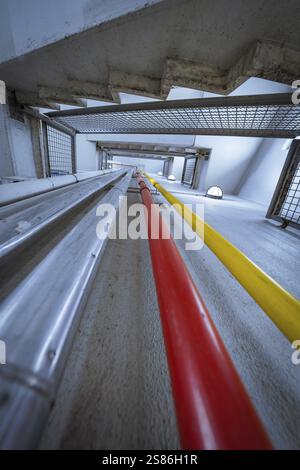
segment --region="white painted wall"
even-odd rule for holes
[[[239,195],[241,197],[267,206],[270,204],[272,197],[288,152],[287,143],[285,139],[263,139],[253,159],[252,159],[240,186]]]
[[[247,177],[247,172],[250,167],[250,163],[256,159],[256,155],[265,139],[249,137],[198,136],[195,141],[195,146],[211,148],[212,150],[209,161],[204,163],[200,178],[199,186],[199,190],[204,191],[211,185],[218,185],[222,187],[225,193],[233,194],[237,194],[241,187],[241,181],[245,181]],[[231,96],[290,92],[292,87],[283,84],[271,82],[271,81],[254,77],[249,79],[231,93]],[[204,97],[219,96],[204,92]],[[269,143],[273,139],[266,139]]]
[[[76,155],[77,169],[78,171],[95,170],[99,170],[99,156],[98,152],[96,148],[96,142],[88,141],[87,135],[83,134],[76,134]]]
[[[239,183],[253,156],[256,152],[260,144],[262,139],[258,138],[235,137],[213,136],[197,136],[195,145],[198,146],[212,149],[210,157],[207,163],[207,171],[205,181],[201,177],[198,190],[205,191],[210,185],[219,185],[226,194],[236,194],[239,186]]]
[[[47,45],[64,38],[92,27],[109,21],[159,2],[159,0],[48,0],[0,0],[0,63]]]
[[[174,157],[174,159],[172,167],[170,170],[170,174],[174,175],[176,179],[176,181],[181,181],[184,164],[184,157]]]
[[[36,177],[36,173],[33,152],[31,136],[31,129],[29,120],[26,117],[24,123],[11,118],[8,113],[8,105],[0,105],[0,176],[11,176]]]

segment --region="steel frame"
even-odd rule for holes
[[[75,134],[73,133],[65,132],[65,130],[56,126],[53,126],[51,121],[49,122],[42,120],[43,136],[43,141],[44,147],[45,157],[47,168],[48,176],[52,176],[53,170],[51,167],[51,149],[49,143],[50,139],[49,130],[52,129],[52,133],[55,132],[59,135],[64,136],[70,139],[70,173],[76,173],[76,155]],[[58,153],[62,149],[57,149]],[[54,142],[53,145],[54,147]]]
[[[196,167],[197,163],[197,157],[195,156],[190,156],[190,157],[185,159],[182,175],[181,182],[182,184],[191,188],[193,187],[194,180]],[[185,174],[188,163],[188,159],[189,161],[191,159],[195,159],[195,161],[193,170],[192,179],[190,183],[186,182],[185,179]]]
[[[234,96],[186,100],[163,101],[127,104],[51,112],[46,115],[55,122],[69,127],[80,133],[113,133],[174,134],[245,136],[293,138],[300,134],[300,107],[292,103],[290,94],[270,94],[266,95]]]
[[[170,157],[166,156],[153,156],[151,159],[151,154],[147,155],[143,154],[131,153],[133,154],[129,153],[123,154],[125,153],[111,152],[107,152],[110,157],[117,157],[130,158],[145,159],[162,160],[166,160]]]
[[[115,148],[111,147],[106,147],[104,144],[101,148],[111,154],[116,155],[117,153],[121,153],[123,155],[130,155],[134,154],[138,155],[145,154],[143,155],[164,156],[168,157],[173,156],[178,156],[186,158],[193,156],[197,157],[198,156],[197,152],[183,152],[162,150],[162,151],[157,150],[135,149],[124,148],[116,147]]]
[[[102,141],[98,141],[97,146],[102,150],[112,153],[119,152],[131,154],[133,153],[138,154],[142,154],[164,156],[178,156],[187,157],[197,155],[201,152],[208,150],[209,149],[195,147],[191,147],[174,144],[174,145],[161,144],[157,145],[146,143],[136,143],[114,142],[112,141],[108,142]]]
[[[300,145],[300,140],[296,140],[292,142],[284,165],[277,184],[276,188],[266,215],[266,219],[267,218],[273,219],[282,223],[283,228],[289,225],[295,228],[300,229],[300,225],[292,220],[286,219],[280,215],[280,210],[284,202],[285,197],[288,192],[290,184],[290,178],[291,172],[295,171],[295,163],[298,158],[299,161]]]

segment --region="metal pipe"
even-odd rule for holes
[[[197,234],[202,238],[202,230],[204,226],[204,242],[213,252],[270,318],[284,335],[292,342],[300,337],[300,301],[287,291],[254,263],[243,253],[208,224],[201,219],[178,199],[152,178],[146,174],[151,184],[155,187],[186,221]]]
[[[50,191],[76,183],[80,181],[101,176],[115,170],[101,170],[103,171],[85,172],[72,174],[38,179],[34,179],[13,183],[0,184],[0,207],[8,205],[30,197]]]
[[[103,239],[98,238],[96,232],[97,219],[94,205],[80,221],[53,249],[14,290],[3,303],[0,310],[0,337],[7,345],[7,364],[0,367],[0,389],[1,393],[0,420],[0,448],[5,449],[35,448],[48,417],[75,333],[79,324],[81,313],[107,241],[107,236]],[[117,210],[121,198],[126,192],[131,178],[131,170],[99,202],[112,204]],[[114,216],[110,215],[107,221],[108,227],[114,222]]]
[[[213,323],[206,307],[187,269],[171,236],[168,232],[160,215],[153,218],[154,211],[159,211],[155,205],[149,189],[141,178],[139,177],[140,193],[147,212],[149,244],[162,325],[182,446],[185,449],[271,449],[271,444],[253,407],[220,336]],[[159,237],[151,238],[151,225],[159,223],[156,232]]]
[[[22,201],[13,205],[14,211],[5,216],[7,211],[6,207],[0,209],[0,218],[3,224],[3,229],[0,235],[0,264],[11,255],[17,252],[30,242],[64,217],[75,209],[79,209],[83,204],[88,202],[96,195],[118,179],[126,172],[120,170],[98,178],[81,182],[77,185],[70,185],[72,186],[31,198],[26,205]]]

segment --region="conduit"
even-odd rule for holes
[[[243,253],[208,224],[201,219],[178,199],[147,174],[146,175],[150,182],[165,198],[185,220],[201,238],[204,227],[204,242],[213,252],[270,318],[287,338],[292,342],[300,337],[300,301],[287,291],[254,263]]]
[[[1,397],[0,416],[0,449],[30,449],[36,447],[48,417],[72,343],[75,334],[77,330],[85,303],[107,241],[108,233],[99,239],[95,230],[100,218],[96,218],[96,208],[93,204],[90,209],[72,229],[54,247],[47,255],[9,295],[1,305],[0,312],[0,337],[7,345],[9,349],[7,364],[0,367],[0,393]],[[110,204],[118,210],[122,197],[126,194],[131,177],[131,170],[100,200],[101,204]],[[111,227],[115,219],[111,213],[106,220],[107,227]]]
[[[186,449],[271,449],[271,444],[255,411],[225,347],[212,321],[205,305],[161,217],[153,216],[150,210],[158,211],[152,198],[151,193],[142,178],[138,176],[138,182],[148,221],[148,231],[150,250],[166,350],[182,447]],[[151,228],[156,230],[158,237],[151,239]],[[152,226],[158,223],[158,227]]]
[[[38,179],[38,178],[12,183],[0,184],[0,207],[15,203],[15,202],[47,192],[55,190],[59,188],[68,186],[81,181],[101,176],[114,171],[110,169],[109,170],[93,171],[81,172],[73,174],[56,176]]]
[[[2,223],[2,230],[0,234],[0,264],[10,256],[16,253],[26,245],[33,242],[33,240],[75,210],[79,210],[83,205],[88,203],[102,191],[115,182],[126,173],[125,170],[119,170],[95,178],[91,178],[59,189],[28,198],[0,208],[0,219]]]

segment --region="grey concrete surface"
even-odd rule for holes
[[[43,98],[45,102],[56,102],[63,91],[65,103],[70,99],[70,88],[79,82],[80,86],[76,86],[73,93],[89,97],[91,85],[96,83],[99,90],[97,99],[113,99],[109,90],[129,92],[157,97],[166,96],[172,85],[227,93],[247,77],[254,75],[290,84],[299,72],[298,48],[299,40],[298,15],[298,0],[288,0],[281,2],[274,0],[254,0],[247,2],[240,0],[221,0],[212,2],[208,0],[167,0],[95,27],[31,52],[14,60],[1,64],[0,69],[1,77],[9,87],[27,92],[34,92],[39,99]],[[32,17],[35,28],[41,25]],[[262,47],[257,41],[267,42]],[[33,104],[31,97],[26,104]],[[10,44],[6,44],[6,50],[10,50]]]
[[[41,448],[86,449],[178,449],[178,439],[165,355],[147,240],[109,240],[103,259],[84,313],[82,322],[69,359],[54,408],[41,443]],[[140,198],[138,194],[130,194],[129,199],[134,202]]]
[[[109,0],[75,0],[54,1],[43,3],[39,0],[30,0],[26,2],[15,0],[1,0],[0,39],[0,63],[53,43],[99,24],[105,24],[116,18],[149,6],[161,0]]]
[[[66,369],[55,405],[41,442],[41,448],[148,449],[175,449],[178,445],[175,420],[148,248],[147,241],[118,240],[110,241],[103,259]],[[184,241],[176,241],[181,253],[240,374],[252,400],[276,448],[300,449],[300,368],[291,363],[292,346],[270,320],[207,247],[197,251],[184,251]],[[299,255],[299,232],[291,230],[282,231],[272,222],[264,219],[265,207],[227,195],[221,202],[192,195],[179,195],[186,202],[205,202],[206,220],[252,259],[269,274],[296,296],[300,295],[299,278],[300,270]],[[137,201],[140,196],[130,193],[131,202]]]
[[[292,348],[289,342],[210,250],[205,246],[199,251],[185,251],[184,240],[177,243],[198,288],[221,335],[254,404],[265,425],[275,447],[281,449],[300,449],[300,366],[293,365],[291,361]],[[295,296],[300,298],[300,262],[299,258],[300,236],[299,231],[291,229],[283,231],[278,224],[264,218],[266,211],[265,207],[236,197],[226,196],[224,200],[219,200],[179,195],[180,199],[187,203],[205,202],[205,220],[242,251]]]

